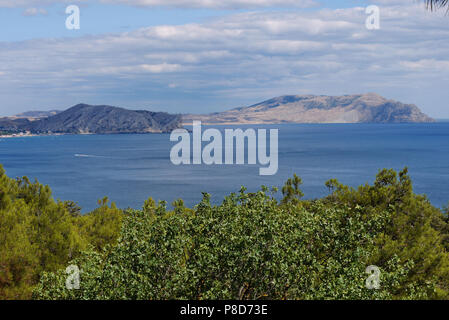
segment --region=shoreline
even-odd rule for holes
[[[0,135],[0,139],[5,138],[12,138],[29,137],[38,136],[37,134],[25,133],[17,133],[19,134],[14,134]]]
[[[139,134],[170,134],[170,132],[118,132],[116,133],[53,133],[41,134],[23,133],[0,135],[0,139],[5,138],[9,139],[12,138],[38,137],[53,136],[79,135],[85,135],[83,136],[92,135],[118,135]]]
[[[319,125],[333,125],[340,124],[344,125],[359,124],[368,124],[366,125],[375,124],[391,125],[414,124],[420,124],[427,125],[429,124],[448,123],[449,119],[445,121],[427,122],[392,122],[388,123],[378,122],[346,122],[348,123],[340,122],[303,122],[299,123],[295,122],[243,122],[201,122],[202,125],[211,126],[234,126],[243,125],[241,126],[250,125]],[[80,133],[45,133],[41,134],[28,132],[19,132],[21,133],[0,134],[0,139],[20,138],[31,137],[53,136],[74,135],[112,135],[145,134],[170,134],[170,132],[119,132],[97,133],[84,132]],[[189,127],[193,125],[193,122],[183,122],[183,129],[186,129],[185,126]]]
[[[67,135],[62,133],[43,134],[35,134],[27,132],[28,133],[23,133],[11,134],[1,135],[0,133],[0,139],[5,138],[20,138],[28,137],[47,136],[56,136]]]

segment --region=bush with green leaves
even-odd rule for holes
[[[448,255],[444,243],[444,236],[447,226],[444,215],[423,197],[413,194],[407,172],[401,172],[398,178],[395,172],[386,170],[380,172],[373,186],[363,186],[357,190],[341,185],[335,180],[326,183],[332,193],[327,198],[312,201],[300,200],[302,193],[299,189],[301,181],[297,176],[289,180],[283,190],[284,198],[280,203],[266,187],[256,193],[247,193],[243,187],[239,194],[231,194],[219,205],[211,205],[209,194],[204,194],[203,200],[192,209],[185,208],[182,201],[175,201],[173,210],[167,210],[164,202],[157,204],[149,198],[142,210],[129,210],[125,215],[118,244],[106,246],[102,251],[88,250],[71,262],[81,270],[79,291],[66,289],[67,275],[64,270],[44,273],[33,297],[39,299],[304,299],[423,299],[447,297],[447,271]],[[376,265],[380,270],[380,289],[366,289],[366,267]]]

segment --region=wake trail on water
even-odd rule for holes
[[[87,154],[74,154],[75,157],[93,158],[104,158],[104,156],[93,155]]]

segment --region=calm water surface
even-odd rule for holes
[[[426,194],[434,205],[439,206],[447,204],[449,200],[449,122],[431,124],[322,124],[255,126],[259,128],[279,128],[279,172],[273,176],[259,176],[259,165],[227,166],[215,166],[198,165],[176,166],[171,163],[169,157],[171,148],[175,143],[169,141],[169,134],[125,135],[87,135],[55,136],[0,139],[0,160],[10,177],[25,176],[38,179],[42,183],[50,185],[55,198],[77,201],[85,212],[95,208],[97,199],[107,196],[121,207],[141,208],[144,200],[151,196],[157,200],[166,200],[170,203],[181,197],[190,207],[201,200],[201,191],[212,193],[212,200],[217,203],[227,194],[238,191],[242,184],[252,191],[257,191],[261,185],[280,187],[286,179],[296,173],[304,179],[303,190],[307,198],[315,198],[328,194],[324,184],[329,178],[337,178],[343,183],[353,186],[372,182],[379,168],[392,168],[399,170],[408,165],[416,192]]]

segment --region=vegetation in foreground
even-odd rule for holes
[[[279,202],[274,196],[275,191],[263,187],[258,193],[248,193],[244,189],[225,198],[221,205],[212,205],[206,192],[201,202],[192,209],[185,207],[181,199],[173,203],[173,210],[167,210],[165,202],[155,203],[150,197],[141,210],[119,210],[105,198],[99,202],[99,208],[86,215],[80,215],[80,208],[73,202],[54,202],[49,187],[26,179],[10,179],[0,168],[0,299],[309,299],[449,299],[449,227],[447,213],[432,206],[425,196],[415,195],[406,169],[398,174],[392,170],[380,170],[373,185],[363,185],[356,189],[342,185],[336,180],[328,180],[329,196],[315,200],[302,200],[301,179],[296,176],[288,180],[282,189],[283,199]],[[364,284],[368,276],[365,272],[369,264],[380,268],[380,289],[367,289]],[[79,290],[68,290],[66,268],[71,263],[81,270]]]

